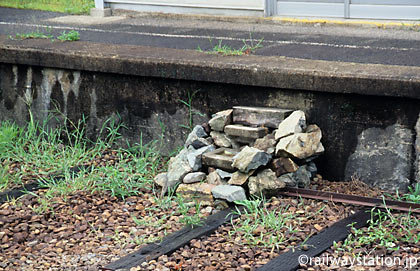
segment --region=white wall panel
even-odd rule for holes
[[[308,3],[300,2],[288,2],[278,1],[277,6],[277,14],[287,16],[309,16],[332,17],[344,17],[344,4],[338,3],[322,3],[306,2]]]

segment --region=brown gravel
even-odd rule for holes
[[[8,202],[0,205],[0,270],[94,270],[137,249],[146,243],[158,240],[166,234],[181,229],[184,225],[179,222],[181,216],[176,213],[176,204],[172,203],[165,211],[157,208],[152,194],[144,194],[138,197],[126,198],[126,202],[102,193],[94,193],[78,192],[77,194],[69,196],[65,202],[59,198],[52,198],[53,205],[46,214],[40,215],[33,210],[41,206],[36,197],[29,195],[20,199],[14,204]],[[132,217],[144,220],[140,223],[136,224]],[[165,215],[169,217],[159,221]]]
[[[11,176],[15,175],[16,176],[21,175],[21,177],[19,178],[15,178],[19,181],[18,183],[14,182],[8,183],[6,187],[4,189],[0,190],[0,192],[11,189],[20,188],[22,185],[27,184],[33,182],[42,176],[41,174],[37,174],[34,172],[30,171],[24,166],[20,162],[4,160],[5,161],[0,162],[0,166],[1,166],[5,167],[7,164],[8,169],[7,173],[11,175]]]
[[[361,196],[370,197],[379,197],[387,193],[376,188],[373,188],[361,181],[356,179],[346,182],[337,182],[325,180],[318,174],[313,180],[310,185],[310,189],[329,192],[341,193]]]

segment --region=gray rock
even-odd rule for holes
[[[159,173],[161,174],[157,174],[154,179],[154,183],[161,187],[165,187],[165,186],[167,183],[167,173]]]
[[[187,154],[186,153],[186,158],[190,167],[191,167],[193,171],[197,171],[201,169],[202,165],[202,155],[205,153],[211,152],[215,150],[215,148],[213,145],[209,145],[198,149],[197,150],[190,146],[188,150],[189,150]]]
[[[192,146],[196,149],[202,148],[203,147],[212,145],[212,143],[206,139],[204,138],[198,138],[194,139],[191,143],[191,147]]]
[[[287,187],[294,187],[307,188],[309,185],[311,181],[312,175],[311,171],[308,169],[311,168],[307,165],[303,165],[298,168],[296,172],[295,172],[284,174],[278,177],[279,180],[285,183]]]
[[[275,139],[277,140],[284,137],[303,132],[306,128],[306,119],[305,114],[303,111],[297,110],[299,111],[295,111],[291,114],[279,124],[278,128],[275,133]]]
[[[245,146],[240,152],[233,157],[233,161],[232,166],[236,168],[245,173],[247,173],[251,170],[256,169],[261,166],[266,165],[270,161],[271,157],[271,155],[255,148]]]
[[[294,173],[286,173],[288,174],[284,174],[278,177],[278,179],[280,182],[284,182],[287,187],[298,187],[297,180],[295,178]]]
[[[216,169],[216,171],[222,180],[223,179],[231,178],[232,174],[232,173],[227,172],[220,169]]]
[[[402,192],[406,192],[410,183],[410,173],[412,170],[413,131],[398,124],[395,124],[384,129],[376,128],[370,128],[363,131],[358,138],[358,143],[355,151],[348,159],[345,170],[345,179],[350,180],[355,177],[368,184],[384,190],[389,190],[393,191],[398,190]]]
[[[186,141],[184,145],[184,147],[188,148],[194,141],[200,139],[198,138],[203,138],[208,136],[208,134],[206,133],[204,128],[200,125],[196,125],[188,136]]]
[[[206,180],[208,184],[219,185],[227,183],[225,182],[224,182],[217,172],[218,171],[213,171],[208,174]]]
[[[415,160],[414,169],[415,177],[414,181],[420,183],[420,113],[415,128],[416,137],[415,144]]]
[[[307,168],[307,165],[303,165],[302,167],[301,165],[297,171],[293,173],[293,176],[295,180],[298,187],[303,188],[307,188],[309,185],[311,181],[312,174],[311,173]]]
[[[188,173],[183,179],[183,183],[188,184],[195,183],[203,181],[206,177],[206,174],[203,172],[191,172],[193,173]]]
[[[212,130],[222,132],[224,131],[224,127],[232,122],[232,109],[227,110],[221,111],[213,115],[209,122],[209,124]]]
[[[190,133],[196,135],[197,137],[202,138],[206,137],[209,135],[206,132],[204,127],[200,125],[196,125],[193,129],[194,130]]]
[[[237,150],[238,150],[244,145],[238,141],[233,137],[229,137],[231,141],[232,147],[232,149]]]
[[[263,151],[269,154],[273,154],[275,150],[275,147],[277,142],[275,139],[274,135],[270,134],[262,138],[256,139],[255,143],[254,143],[253,147]]]
[[[190,167],[188,162],[186,158],[187,156],[188,151],[187,149],[183,149],[176,157],[172,157],[169,162],[169,165],[167,175],[168,180],[167,181],[167,189],[175,187],[178,184],[182,181],[186,174],[187,174],[192,171],[192,168]]]
[[[324,150],[321,141],[322,135],[321,131],[318,126],[312,125],[316,127],[312,129],[309,133],[297,133],[280,139],[276,147],[276,156],[283,157],[289,157],[299,159],[305,159],[312,156],[316,155],[320,155]]]
[[[230,202],[246,200],[246,196],[245,191],[242,187],[238,186],[228,185],[218,185],[212,189],[212,194],[215,199],[222,199],[226,200]]]
[[[230,138],[223,133],[215,131],[212,131],[210,134],[212,138],[214,141],[214,143],[216,146],[228,148],[231,147],[232,144]]]
[[[315,177],[316,173],[317,175],[318,170],[316,164],[313,162],[308,162],[310,163],[306,164],[306,168],[311,174],[311,178]]]
[[[228,183],[234,185],[241,185],[245,184],[248,179],[255,171],[256,170],[252,170],[247,173],[244,173],[240,171],[237,171],[233,173]]]
[[[250,195],[259,196],[263,195],[268,196],[273,195],[286,186],[286,183],[279,178],[277,178],[274,172],[270,169],[265,169],[256,175],[258,176],[249,178],[248,186]]]

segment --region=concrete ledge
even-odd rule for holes
[[[102,9],[98,8],[91,8],[90,11],[90,16],[95,17],[108,17],[112,15],[111,9],[109,8]]]
[[[84,42],[63,42],[47,40],[10,40],[0,35],[0,120],[12,120],[19,124],[26,123],[29,116],[27,101],[31,103],[31,112],[36,120],[47,120],[49,112],[59,110],[69,119],[76,121],[83,116],[88,116],[87,135],[94,138],[107,119],[118,119],[129,128],[122,131],[123,138],[132,142],[160,140],[160,151],[167,154],[184,143],[188,130],[181,128],[190,118],[188,108],[181,101],[187,101],[195,93],[193,109],[202,114],[194,116],[194,124],[204,123],[213,113],[238,105],[275,107],[306,111],[308,123],[316,123],[323,131],[322,141],[327,152],[317,160],[317,166],[324,177],[331,180],[344,179],[349,160],[358,148],[366,145],[361,135],[372,128],[380,134],[389,127],[400,127],[413,136],[419,115],[420,81],[420,67],[390,66],[306,60],[278,57],[245,56],[239,57],[226,57],[201,53],[193,50],[181,50],[123,45],[113,45]],[[378,146],[387,145],[389,140],[381,136],[371,144]],[[415,175],[412,164],[406,166],[406,179]],[[407,140],[414,153],[414,138]],[[393,137],[398,141],[401,134],[396,133]]]
[[[367,95],[414,98],[420,100],[420,67],[393,66],[389,65],[348,63],[313,60],[296,59],[283,57],[246,56],[225,56],[205,54],[192,50],[183,50],[125,45],[117,45],[83,42],[52,42],[48,40],[10,40],[5,36],[0,36],[0,63],[32,65],[47,67],[153,77],[223,83],[276,88],[315,91],[337,93],[349,93]]]

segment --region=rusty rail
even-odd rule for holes
[[[298,197],[330,201],[372,207],[384,208],[415,213],[420,213],[420,204],[405,202],[401,201],[389,200],[367,197],[345,194],[330,192],[321,191],[299,188],[293,188],[289,187],[282,190],[279,194],[289,196],[298,196]]]

